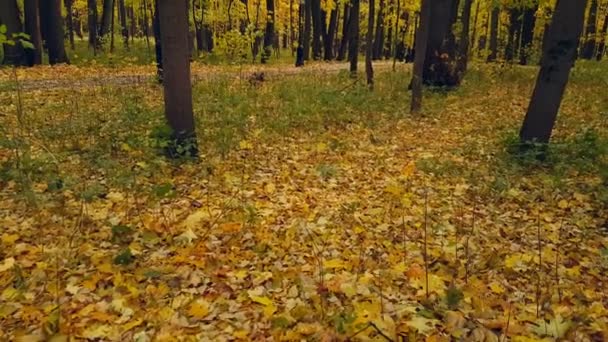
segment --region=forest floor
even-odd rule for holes
[[[608,230],[606,226],[608,128],[608,64],[582,63],[575,68],[564,100],[548,160],[540,162],[510,154],[534,84],[534,69],[474,64],[459,90],[425,92],[423,116],[409,115],[408,68],[378,67],[374,92],[350,78],[345,65],[335,66],[336,72],[311,72],[254,84],[219,69],[218,77],[197,79],[192,90],[201,158],[177,163],[166,160],[159,152],[167,142],[163,121],[162,88],[150,79],[154,67],[127,67],[95,74],[142,75],[149,80],[127,88],[111,82],[93,86],[6,87],[0,94],[0,340],[64,341],[68,338],[117,341],[281,340],[428,341],[499,341],[608,340]],[[62,79],[61,84],[91,77],[92,69],[69,67],[17,71],[22,82]],[[1,85],[11,81],[11,70],[2,70]]]

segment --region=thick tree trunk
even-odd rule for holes
[[[121,33],[123,38],[123,42],[126,49],[130,48],[129,47],[129,30],[127,24],[127,13],[125,5],[125,0],[118,0],[119,13],[120,19],[121,29]]]
[[[421,9],[421,23],[416,34],[416,40],[415,44],[418,49],[418,53],[416,54],[413,69],[413,75],[411,83],[412,95],[410,112],[415,114],[420,112],[422,104],[423,73],[426,59],[426,53],[428,53],[427,44],[428,41],[431,22],[431,0],[422,0]]]
[[[545,144],[549,142],[560,106],[563,94],[567,84],[571,68],[574,64],[576,53],[584,23],[586,0],[558,0],[549,30],[547,46],[542,56],[541,67],[536,81],[536,85],[520,133],[520,137],[523,149],[528,149],[535,143]]]
[[[27,61],[30,66],[42,64],[42,54],[43,48],[42,43],[40,23],[39,4],[38,0],[24,0],[25,33],[30,36],[30,41],[34,48],[32,49],[26,49]]]
[[[384,43],[384,8],[385,2],[384,0],[380,0],[378,8],[378,12],[375,30],[375,34],[373,43],[373,47],[372,56],[374,60],[378,60],[378,59],[382,58],[383,49]]]
[[[266,4],[267,16],[265,32],[264,37],[264,46],[261,58],[261,63],[266,63],[272,54],[272,50],[274,39],[274,22],[275,18],[274,13],[274,0],[266,0]]]
[[[87,0],[88,18],[88,29],[89,45],[94,51],[95,55],[98,47],[98,40],[97,36],[98,32],[98,19],[97,0]]]
[[[429,32],[423,77],[424,84],[440,87],[453,87],[459,85],[461,80],[457,66],[457,48],[454,34],[452,31],[452,20],[457,17],[453,11],[457,11],[456,0],[433,0],[430,5],[431,9],[431,28]],[[420,48],[416,46],[416,54],[419,53]]]
[[[99,33],[99,37],[103,38],[110,32],[113,18],[114,0],[103,0],[103,4],[102,21]]]
[[[312,21],[313,27],[312,32],[313,30],[312,45],[313,57],[316,61],[321,58],[321,51],[322,47],[321,43],[322,29],[324,23],[321,18],[321,13],[320,0],[311,0]]]
[[[312,0],[305,0],[304,7],[305,5],[304,16],[304,33],[302,39],[302,44],[304,52],[304,59],[309,61],[310,57],[310,48],[312,25]]]
[[[6,34],[9,39],[12,39],[12,35],[23,32],[23,26],[21,20],[18,6],[16,0],[0,0],[0,22],[6,26],[7,30]],[[3,44],[4,50],[4,57],[3,64],[8,65],[13,65],[17,66],[28,65],[25,51],[21,43],[17,42],[15,45]]]
[[[500,8],[497,3],[492,9],[491,13],[490,28],[489,54],[487,59],[489,62],[497,60],[498,55],[498,33],[500,12]]]
[[[368,28],[366,38],[365,70],[366,72],[367,85],[370,90],[373,90],[373,67],[372,63],[374,48],[373,44],[374,30],[374,17],[375,5],[374,0],[369,0],[368,19]]]
[[[332,60],[334,57],[334,38],[336,34],[338,21],[338,7],[334,7],[330,13],[330,18],[327,33],[324,38],[324,60]]]
[[[523,16],[522,32],[521,37],[520,58],[520,65],[527,65],[529,56],[533,46],[534,32],[536,20],[535,14],[538,9],[538,4],[536,4],[531,7],[524,9]]]
[[[349,51],[350,71],[352,76],[356,76],[357,70],[359,47],[359,27],[360,5],[360,0],[351,0],[351,18],[349,22]]]
[[[70,47],[73,51],[75,49],[74,32],[74,27],[73,4],[74,0],[64,0],[64,4],[66,9],[66,23],[70,45]]]
[[[351,8],[349,2],[344,3],[344,11],[342,29],[342,35],[340,45],[338,50],[337,61],[341,61],[345,59],[347,50],[348,48],[349,36],[348,36],[350,24],[350,16]]]
[[[598,44],[597,55],[596,57],[597,61],[601,61],[604,55],[605,51],[606,41],[606,37],[608,34],[608,14],[606,14],[603,24],[602,29],[600,32],[601,36],[600,40]]]
[[[41,17],[41,23],[42,31],[46,33],[42,35],[46,37],[46,44],[48,49],[49,61],[51,65],[62,63],[69,63],[65,48],[64,35],[64,27],[63,18],[61,14],[61,0],[44,0],[39,3],[40,7],[40,13],[44,13]]]
[[[170,157],[196,156],[198,152],[196,141],[190,72],[190,59],[188,45],[188,19],[187,0],[159,0],[158,11],[160,15],[161,42],[163,53],[164,81],[163,83],[164,91],[165,115],[171,129],[175,145],[169,148],[168,153]]]
[[[581,58],[589,60],[595,57],[594,55],[595,51],[596,41],[595,34],[596,36],[596,27],[598,4],[598,0],[590,0],[590,4],[589,13],[587,20],[586,28],[585,33],[585,41],[581,53]]]

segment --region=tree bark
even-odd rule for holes
[[[385,2],[384,0],[380,0],[378,8],[378,12],[375,30],[375,35],[373,43],[372,59],[376,60],[382,58],[382,52],[384,44],[384,12]]]
[[[120,17],[121,31],[125,48],[128,49],[129,47],[129,30],[127,24],[127,13],[125,4],[125,0],[118,0],[119,14]]]
[[[422,104],[422,97],[423,75],[424,68],[426,57],[426,53],[428,53],[427,44],[429,38],[429,34],[431,22],[431,2],[436,0],[422,0],[421,9],[421,22],[416,35],[416,40],[415,44],[418,50],[415,56],[411,85],[412,91],[411,108],[411,113],[416,114],[420,112]]]
[[[512,8],[509,10],[510,20],[508,31],[508,37],[507,44],[505,48],[505,60],[509,61],[509,62],[513,61],[514,57],[518,52],[518,37],[520,33],[522,23],[521,18],[521,9],[517,8]]]
[[[264,38],[264,46],[261,58],[261,63],[264,64],[266,63],[272,54],[272,48],[274,40],[274,22],[275,18],[274,13],[274,0],[266,0],[267,17]]]
[[[41,34],[39,4],[38,0],[24,0],[25,33],[30,36],[30,41],[34,48],[25,50],[29,67],[30,66],[42,64],[42,52],[43,50]]]
[[[313,26],[312,31],[313,31],[312,44],[313,57],[316,61],[321,58],[321,52],[322,46],[321,44],[322,28],[324,24],[321,19],[321,13],[320,0],[311,0],[312,22]]]
[[[154,0],[154,11],[152,24],[153,28],[153,32],[155,40],[155,51],[157,71],[157,75],[159,83],[163,83],[164,78],[163,55],[162,43],[161,42],[162,37],[160,17],[159,10],[159,2],[164,1],[170,1],[168,0]]]
[[[359,27],[360,5],[360,0],[350,0],[352,5],[350,14],[351,16],[349,28],[349,50],[350,72],[352,76],[356,76],[357,71],[359,43]]]
[[[310,47],[311,37],[312,15],[312,0],[305,0],[304,21],[304,33],[302,39],[302,44],[304,52],[304,59],[309,61],[310,57]]]
[[[497,4],[495,4],[491,12],[490,29],[489,52],[488,59],[487,57],[488,62],[495,61],[498,56],[498,32],[500,12],[500,6]]]
[[[98,47],[98,40],[97,36],[98,32],[98,19],[97,0],[87,0],[88,18],[88,26],[89,46],[93,48],[95,55]]]
[[[538,9],[538,5],[536,2],[532,7],[524,9],[523,16],[522,31],[521,38],[520,55],[520,59],[519,63],[522,65],[527,65],[529,56],[533,46],[534,31],[535,27],[536,19],[535,13],[536,13]]]
[[[328,28],[327,33],[324,38],[324,60],[332,60],[334,57],[334,38],[337,30],[338,16],[338,7],[336,7],[331,10],[329,24]]]
[[[23,26],[21,20],[18,6],[16,0],[2,0],[0,3],[0,22],[6,26],[7,30],[6,35],[9,40],[13,40],[13,34],[23,33]],[[22,66],[28,64],[25,50],[19,40],[18,38],[14,45],[3,44],[4,50],[4,57],[3,64],[8,65]]]
[[[158,7],[161,41],[163,53],[164,80],[163,84],[164,92],[165,114],[168,123],[172,130],[172,135],[175,145],[170,147],[167,152],[170,157],[194,156],[198,154],[194,122],[190,68],[190,58],[188,46],[188,17],[187,0],[158,0]]]
[[[472,6],[472,0],[465,0],[463,12],[461,17],[461,21],[462,29],[459,46],[458,61],[458,68],[457,72],[461,75],[458,77],[462,78],[467,69],[468,64],[469,40],[470,22],[470,18]]]
[[[344,11],[342,29],[342,35],[340,45],[338,51],[337,60],[340,61],[344,60],[346,56],[346,52],[348,48],[349,36],[348,36],[350,24],[350,16],[351,8],[349,2],[344,3]]]
[[[103,4],[102,21],[99,33],[100,38],[104,38],[110,31],[112,23],[113,18],[114,0],[103,0]]]
[[[74,25],[73,8],[73,4],[74,0],[64,0],[64,4],[66,9],[66,26],[68,31],[68,35],[70,44],[70,48],[73,50],[75,49],[74,32]]]
[[[529,107],[520,132],[520,140],[524,149],[528,149],[537,143],[545,144],[549,142],[568,80],[571,68],[574,64],[577,50],[584,23],[586,0],[558,0],[555,9],[555,13],[549,28],[547,45],[542,57],[541,66]],[[541,153],[540,158],[544,157],[544,153]]]
[[[40,7],[40,13],[45,13],[41,17],[41,25],[42,29],[45,33],[46,43],[48,49],[49,63],[52,65],[62,63],[70,63],[65,49],[64,34],[64,27],[63,18],[61,14],[61,0],[44,0],[39,3]]]
[[[595,36],[596,34],[596,27],[598,4],[598,0],[590,0],[590,4],[589,13],[586,26],[585,35],[585,41],[581,53],[581,58],[589,60],[594,57],[596,42]]]
[[[370,90],[373,90],[373,67],[372,63],[374,48],[373,44],[374,28],[374,22],[375,0],[369,0],[368,21],[368,27],[366,41],[365,69],[366,73],[367,85]]]
[[[459,85],[461,80],[457,66],[457,48],[453,31],[452,33],[453,20],[457,17],[454,12],[458,9],[456,0],[433,0],[431,3],[430,25],[431,28],[428,35],[427,48],[423,76],[423,80],[425,84],[438,87],[454,87]],[[419,53],[420,48],[416,46],[416,54]]]
[[[480,8],[481,1],[477,0],[475,14],[473,21],[473,26],[472,31],[469,47],[469,51],[466,52],[468,53],[475,48],[475,45],[477,37],[477,32],[478,20]]]

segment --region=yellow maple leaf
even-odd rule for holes
[[[191,317],[199,320],[204,318],[209,314],[210,310],[210,306],[208,302],[204,300],[200,299],[199,299],[190,304],[188,311],[188,315]]]
[[[405,165],[401,171],[401,177],[404,179],[409,179],[414,173],[416,169],[415,163],[411,161]]]
[[[495,293],[497,294],[501,294],[505,292],[505,288],[500,284],[496,282],[493,282],[489,284],[490,289]]]
[[[323,267],[331,269],[342,268],[345,266],[344,262],[340,259],[332,259],[330,260],[325,260],[323,263]]]
[[[239,143],[239,145],[240,149],[245,150],[249,150],[253,149],[253,144],[250,142],[246,140],[241,140]]]
[[[15,259],[11,257],[6,259],[1,263],[0,264],[0,273],[4,272],[10,269],[12,269],[15,264]]]
[[[1,238],[2,242],[7,245],[12,245],[21,237],[17,234],[12,234],[4,233]]]

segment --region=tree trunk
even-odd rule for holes
[[[2,0],[0,3],[0,22],[6,26],[7,30],[6,35],[8,39],[12,39],[12,35],[23,32],[23,26],[21,20],[18,6],[16,0]],[[4,57],[3,64],[8,65],[22,66],[28,64],[25,50],[20,42],[13,45],[3,44],[4,50]]]
[[[115,48],[115,21],[116,7],[115,9],[116,2],[113,3],[113,4],[111,16],[110,36],[110,52],[113,53]]]
[[[452,21],[457,16],[453,13],[457,11],[456,0],[433,0],[431,3],[431,12],[430,16],[431,20],[428,38],[423,77],[424,84],[440,87],[454,87],[460,84],[461,79],[456,65],[457,59],[457,48],[454,34],[452,31]],[[419,53],[420,48],[416,46],[416,54]]]
[[[106,34],[110,32],[113,16],[114,0],[103,0],[103,4],[102,21],[99,33],[100,38],[104,38]]]
[[[66,23],[70,45],[70,47],[73,51],[75,49],[74,32],[74,28],[73,7],[73,1],[75,0],[64,0],[64,4],[66,9]]]
[[[63,18],[61,14],[61,0],[44,0],[39,3],[40,7],[40,13],[45,13],[41,17],[41,25],[42,29],[45,33],[46,43],[48,49],[49,61],[51,65],[62,63],[69,63],[65,48],[64,35],[64,27]]]
[[[149,30],[148,9],[147,1],[143,0],[142,4],[143,10],[143,33],[145,37],[147,49],[150,50]],[[156,0],[151,0],[154,1]]]
[[[509,11],[510,17],[510,21],[508,29],[508,37],[507,44],[505,50],[505,60],[511,62],[517,53],[518,40],[517,38],[521,29],[521,10],[518,8],[511,8]]]
[[[351,0],[351,9],[349,25],[349,50],[350,72],[352,76],[356,76],[357,71],[359,43],[359,27],[360,5],[360,0]]]
[[[264,37],[264,46],[261,58],[261,63],[264,64],[266,63],[272,54],[272,48],[274,40],[274,22],[275,18],[274,13],[274,0],[266,0],[266,6],[267,16],[265,32]]]
[[[375,35],[373,43],[373,47],[372,56],[374,60],[379,60],[382,56],[383,49],[384,43],[384,8],[385,2],[384,0],[380,0],[378,9],[378,13],[377,18],[375,30]]]
[[[463,12],[461,17],[461,21],[462,29],[459,46],[458,62],[457,71],[460,75],[459,78],[462,78],[467,69],[468,63],[469,40],[470,22],[470,18],[472,6],[472,0],[465,0]]]
[[[350,16],[351,8],[349,2],[344,3],[344,11],[342,29],[342,35],[337,58],[338,61],[341,61],[345,59],[346,53],[348,46],[349,38],[348,36],[350,24]]]
[[[155,51],[157,71],[157,75],[159,83],[163,83],[164,78],[163,55],[162,43],[161,42],[162,37],[160,17],[159,13],[160,9],[159,10],[160,5],[159,2],[163,1],[170,1],[168,0],[154,0],[154,11],[152,23],[153,27],[153,32],[155,40]],[[184,47],[185,51],[187,49]],[[179,0],[177,1],[183,1]],[[186,37],[187,40],[187,34]]]
[[[32,49],[26,49],[27,61],[29,66],[38,65],[42,64],[42,53],[43,49],[41,36],[39,4],[38,0],[25,0],[24,3],[25,33],[30,36],[30,41],[34,48]]]
[[[534,4],[532,7],[524,9],[523,16],[522,32],[521,36],[520,59],[520,65],[527,65],[529,56],[533,46],[534,32],[536,20],[535,14],[538,9],[538,4]]]
[[[336,7],[331,10],[329,24],[326,36],[324,38],[324,60],[332,60],[334,57],[334,38],[337,30],[338,16],[338,7]]]
[[[423,75],[426,57],[426,53],[428,53],[427,44],[430,35],[431,15],[431,1],[438,1],[436,0],[422,0],[421,9],[421,22],[416,35],[416,40],[415,44],[418,49],[418,53],[416,53],[413,69],[413,74],[411,84],[412,91],[411,108],[411,113],[416,114],[420,112],[422,104],[422,97]]]
[[[197,155],[197,148],[194,122],[190,68],[190,59],[188,45],[188,17],[187,0],[159,0],[157,9],[160,14],[159,22],[161,31],[161,43],[163,52],[164,80],[163,84],[164,92],[165,114],[168,123],[172,130],[172,136],[175,144],[167,150],[169,157],[179,157],[188,156],[193,157]]]
[[[369,0],[368,21],[368,27],[366,41],[365,69],[366,73],[367,85],[370,90],[373,90],[373,67],[372,63],[374,48],[373,44],[374,28],[374,17],[375,5],[374,0]]]
[[[570,71],[574,63],[578,46],[584,23],[586,0],[558,0],[555,8],[555,12],[549,29],[547,46],[543,54],[540,69],[527,113],[520,132],[520,137],[523,149],[529,149],[536,143],[545,144],[549,142],[559,109],[564,91],[568,81]],[[544,158],[544,152],[539,156]]]
[[[322,47],[321,44],[322,28],[324,24],[321,19],[321,13],[320,0],[311,0],[312,22],[313,26],[312,31],[313,31],[312,44],[313,57],[316,61],[321,58],[321,51]]]
[[[469,46],[469,51],[466,52],[470,54],[470,51],[474,49],[477,37],[477,32],[478,20],[480,8],[481,1],[477,0],[475,14],[473,22],[473,27]]]
[[[401,17],[400,8],[400,0],[396,0],[397,5],[395,13],[395,17],[394,26],[395,35],[391,44],[393,44],[393,63],[392,67],[393,71],[395,71],[396,65],[396,61],[398,56],[399,36],[400,36],[399,31],[399,21]],[[406,13],[406,23],[407,21],[407,11]],[[406,28],[404,31],[408,30]]]
[[[608,34],[608,14],[606,14],[600,34],[601,36],[600,40],[598,44],[597,55],[596,57],[597,61],[601,61],[604,55],[605,51],[606,41],[606,37]]]
[[[581,58],[589,60],[594,57],[596,41],[595,37],[596,33],[596,27],[598,4],[598,0],[590,0],[590,4],[589,13],[586,26],[585,35],[585,41],[581,53]]]
[[[304,53],[304,59],[309,61],[310,57],[310,43],[311,39],[312,7],[312,0],[305,0],[304,21],[304,33],[302,38],[302,42]]]
[[[119,13],[120,19],[121,29],[121,33],[123,37],[123,40],[125,48],[128,49],[129,47],[129,30],[127,24],[127,14],[125,4],[125,0],[118,0]]]
[[[98,19],[97,0],[87,0],[88,18],[88,26],[89,46],[93,48],[95,55],[98,47],[98,41],[97,37],[98,31],[98,24],[97,26]]]
[[[500,12],[500,8],[499,4],[495,4],[491,12],[490,35],[489,48],[490,52],[487,58],[488,62],[495,61],[498,56],[498,33]]]

